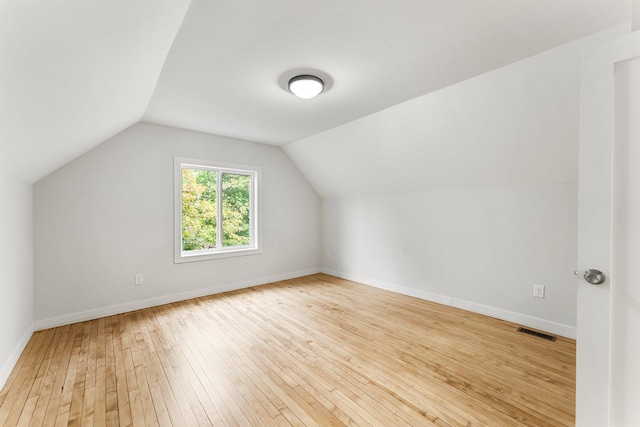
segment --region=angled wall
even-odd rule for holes
[[[35,263],[35,329],[97,317],[196,296],[218,292],[316,272],[319,264],[320,199],[281,148],[143,123],[139,123],[34,184]],[[173,260],[174,219],[173,156],[203,159],[262,167],[262,254],[177,264]],[[136,273],[144,274],[144,285],[134,286]]]
[[[322,197],[323,270],[370,284],[469,309],[568,336],[575,336],[576,299],[574,274],[577,251],[577,186],[580,53],[587,47],[624,32],[621,27],[564,46],[421,97],[289,145],[284,148]],[[546,286],[545,299],[532,297],[534,283]]]
[[[0,300],[0,323],[1,327],[0,338],[0,389],[3,386],[32,333],[33,311],[33,231],[32,186],[0,172],[0,232]]]

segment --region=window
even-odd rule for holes
[[[175,158],[175,259],[176,263],[259,253],[258,222],[258,191],[260,175],[260,168],[225,164],[193,159]]]

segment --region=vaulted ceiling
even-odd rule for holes
[[[389,0],[234,0],[0,0],[0,171],[32,183],[139,120],[278,145],[289,143],[560,45],[629,20],[629,3],[625,0]],[[331,76],[331,88],[314,100],[300,100],[285,91],[282,85],[295,71],[318,70]]]

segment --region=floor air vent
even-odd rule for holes
[[[547,334],[528,329],[527,328],[519,327],[517,331],[523,333],[541,338],[551,341],[555,341],[557,337]]]

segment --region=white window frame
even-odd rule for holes
[[[174,262],[179,263],[258,254],[263,252],[260,245],[261,240],[260,209],[261,167],[224,163],[207,160],[178,157],[174,157]],[[250,244],[245,246],[224,247],[219,243],[217,248],[191,251],[183,251],[182,232],[182,169],[214,170],[223,173],[250,175]],[[218,218],[222,219],[221,208],[221,178],[218,182],[217,200]],[[218,232],[218,242],[222,237]],[[219,220],[220,228],[223,221]]]

